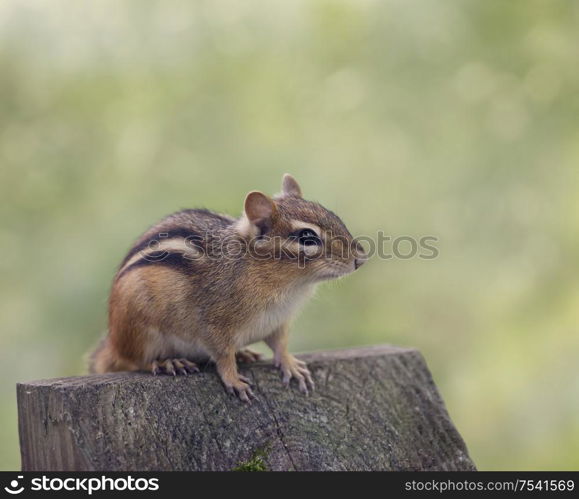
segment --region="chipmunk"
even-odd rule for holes
[[[236,361],[254,362],[260,356],[244,347],[262,340],[273,350],[275,366],[281,370],[283,383],[289,385],[292,378],[296,380],[301,391],[307,393],[315,387],[307,365],[288,352],[289,320],[312,293],[319,282],[344,276],[360,267],[366,259],[363,248],[353,238],[339,217],[316,202],[304,201],[298,182],[287,173],[282,180],[282,192],[272,198],[255,190],[246,195],[242,217],[236,218],[202,209],[188,209],[169,215],[144,233],[130,249],[115,275],[110,295],[108,332],[91,356],[89,369],[93,373],[148,370],[155,374],[185,375],[199,371],[196,362],[210,360],[216,364],[217,371],[227,391],[248,402],[254,396],[249,379],[238,373]]]

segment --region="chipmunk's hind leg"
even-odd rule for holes
[[[252,363],[256,362],[262,358],[262,355],[249,349],[244,349],[236,352],[236,358],[237,362],[244,363]]]
[[[153,361],[150,366],[150,369],[153,375],[166,374],[175,376],[178,375],[186,375],[200,372],[198,367],[195,363],[183,358],[178,359],[167,359],[163,361],[157,360]]]

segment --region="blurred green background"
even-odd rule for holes
[[[436,235],[440,254],[436,260],[371,260],[361,271],[337,283],[325,284],[294,325],[292,348],[297,351],[389,342],[418,347],[427,359],[450,412],[479,469],[579,469],[579,196],[579,3],[570,1],[428,0],[143,1],[3,0],[0,4],[0,249],[0,316],[2,320],[0,378],[0,469],[19,468],[15,382],[84,373],[83,356],[106,327],[106,301],[112,275],[131,242],[151,223],[179,208],[203,206],[238,215],[247,190],[278,191],[281,173],[292,172],[307,195],[339,213],[354,234]]]

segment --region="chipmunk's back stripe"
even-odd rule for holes
[[[135,254],[122,265],[118,271],[119,275],[134,264],[142,260],[150,262],[156,262],[161,261],[170,254],[174,254],[185,255],[186,260],[190,261],[204,257],[205,252],[189,238],[178,237],[171,239],[161,239],[153,248],[148,247]]]
[[[204,238],[199,233],[183,227],[177,227],[165,230],[160,229],[158,233],[138,243],[131,248],[121,263],[119,269],[122,269],[130,259],[139,253],[155,247],[152,244],[157,244],[177,238],[181,238],[186,239],[189,246],[198,248],[200,250],[204,250]]]
[[[192,260],[182,253],[152,252],[154,253],[149,253],[142,258],[128,265],[117,274],[116,281],[133,270],[144,267],[153,265],[169,267],[185,274],[190,274],[194,269],[194,261]]]

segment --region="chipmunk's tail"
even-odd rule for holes
[[[105,333],[98,343],[96,347],[91,351],[87,357],[88,370],[90,374],[101,374],[109,372],[128,371],[134,371],[139,370],[139,366],[135,363],[121,357],[118,354],[111,343],[109,335]]]
[[[90,374],[100,374],[117,370],[113,368],[115,364],[114,360],[116,358],[113,354],[109,340],[108,335],[105,333],[96,346],[90,353],[87,358],[88,370]]]

